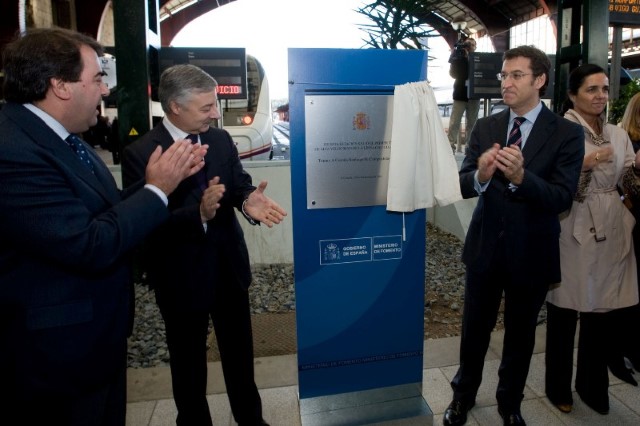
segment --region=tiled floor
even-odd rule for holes
[[[538,328],[537,343],[525,391],[525,399],[522,405],[522,413],[529,426],[578,425],[640,425],[640,388],[631,386],[611,376],[610,397],[611,412],[604,417],[584,405],[576,394],[573,413],[563,414],[553,407],[544,396],[544,348],[545,326]],[[297,364],[295,355],[256,358],[256,379],[263,401],[265,419],[273,426],[296,426],[301,424],[297,396]],[[127,426],[153,426],[174,425],[176,412],[171,395],[169,369],[163,368],[129,370],[129,400],[127,418]],[[457,370],[459,337],[424,341],[423,396],[433,413],[433,425],[441,425],[443,414],[451,398],[449,382]],[[478,395],[476,406],[470,411],[467,425],[483,425],[492,426],[501,424],[494,397],[502,342],[502,332],[495,332],[486,358],[483,382]],[[219,363],[211,363],[209,375],[209,399],[214,425],[235,426],[223,386]],[[411,423],[397,421],[389,424],[406,425]]]

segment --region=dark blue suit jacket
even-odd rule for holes
[[[513,193],[508,187],[508,181],[499,172],[492,178],[486,191],[481,194],[473,214],[464,246],[462,260],[472,270],[482,273],[486,270],[493,255],[500,234],[502,232],[509,258],[504,260],[504,267],[522,282],[542,285],[560,282],[559,232],[560,228],[558,214],[570,208],[577,186],[584,156],[584,134],[581,127],[553,113],[544,105],[532,128],[523,150],[525,175],[522,183]],[[501,113],[478,120],[471,134],[467,153],[459,173],[462,196],[467,199],[478,195],[474,188],[474,174],[477,169],[478,158],[495,143],[505,146],[509,114],[509,109]]]
[[[234,208],[239,209],[249,194],[255,190],[250,175],[245,172],[240,161],[236,147],[227,131],[211,127],[207,132],[200,134],[201,143],[209,146],[205,159],[205,170],[207,182],[215,176],[220,176],[220,183],[225,184],[225,192],[215,217],[207,223],[207,232],[202,226],[199,209],[202,192],[195,176],[183,181],[169,199],[170,220],[153,232],[144,247],[144,260],[150,283],[155,286],[157,299],[161,306],[170,303],[173,308],[190,310],[194,309],[205,310],[210,303],[218,285],[239,285],[247,290],[251,282],[249,258],[243,232],[237,220]],[[143,166],[155,148],[160,145],[164,151],[175,141],[161,122],[144,136],[127,147],[123,156],[123,181],[126,186],[138,180],[144,173]]]
[[[3,387],[8,386],[25,395],[35,396],[40,393],[83,394],[111,379],[114,372],[125,367],[127,336],[130,318],[130,279],[129,252],[153,229],[170,217],[159,197],[139,184],[126,193],[120,192],[107,168],[93,152],[97,174],[92,174],[60,137],[39,118],[21,105],[9,103],[0,110],[0,377]]]

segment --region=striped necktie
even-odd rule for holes
[[[95,173],[93,163],[87,151],[86,144],[84,144],[80,138],[74,134],[69,134],[65,140],[65,141],[78,157],[85,166],[87,166],[92,173]]]
[[[194,175],[194,178],[198,184],[198,185],[202,191],[206,190],[206,189],[208,185],[207,184],[206,173],[204,167],[199,171],[199,172]],[[198,134],[187,134],[185,139],[189,139],[193,144],[198,143]]]
[[[511,145],[520,146],[522,142],[522,135],[520,130],[520,126],[527,120],[523,116],[514,118],[513,126],[508,138],[506,147]]]

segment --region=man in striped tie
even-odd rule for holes
[[[505,425],[525,425],[520,406],[534,345],[537,317],[550,285],[560,281],[559,235],[560,229],[558,215],[570,207],[576,189],[584,155],[584,136],[580,127],[552,113],[541,100],[549,81],[550,62],[545,53],[532,46],[520,46],[504,52],[502,71],[498,74],[504,102],[510,109],[477,121],[470,138],[466,157],[459,173],[463,198],[479,197],[467,234],[462,259],[466,266],[466,282],[459,369],[452,382],[453,400],[445,412],[443,423],[447,426],[458,426],[466,423],[468,411],[474,406],[477,392],[481,383],[484,360],[503,296],[505,335],[496,396],[499,413]]]

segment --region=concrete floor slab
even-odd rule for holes
[[[300,411],[298,401],[298,386],[286,386],[277,388],[265,389],[260,390],[260,394],[263,402],[263,416],[268,423],[273,426],[279,425],[296,426],[300,426]]]
[[[428,403],[431,409],[434,414],[443,414],[450,402],[452,397],[452,390],[450,385],[450,381],[439,368],[424,369],[423,378],[423,393],[424,398]]]
[[[423,368],[427,369],[435,367],[440,367],[448,365],[457,365],[459,362],[459,357],[455,355],[459,354],[460,342],[460,337],[458,336],[445,338],[425,340],[424,347]]]

